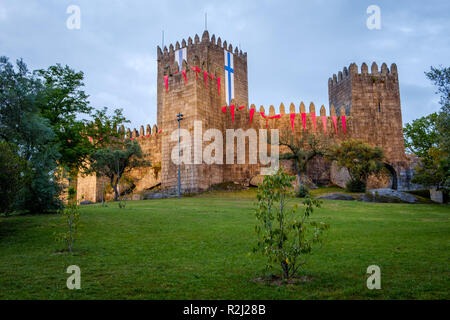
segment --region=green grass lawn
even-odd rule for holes
[[[313,219],[329,222],[331,226],[326,245],[310,257],[310,261],[301,272],[313,281],[280,286],[252,281],[264,274],[264,259],[250,252],[255,242],[253,205],[255,197],[255,191],[213,192],[187,198],[140,201],[128,201],[125,209],[119,209],[116,203],[108,203],[108,208],[97,205],[82,207],[81,239],[75,244],[76,253],[56,254],[58,247],[54,240],[54,233],[62,230],[60,215],[14,216],[0,219],[0,299],[449,299],[450,279],[450,207],[439,205],[380,204],[351,201],[324,201],[322,207],[314,212]],[[81,268],[81,290],[67,290],[66,285],[66,267],[74,264]],[[366,268],[374,264],[381,267],[381,290],[368,290],[366,286]]]

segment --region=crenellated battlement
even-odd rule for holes
[[[360,70],[356,63],[351,63],[349,67],[344,67],[342,71],[339,71],[337,75],[333,73],[333,76],[328,79],[328,83],[329,87],[337,85],[345,81],[351,80],[352,76],[359,75],[365,75],[373,77],[385,76],[398,77],[397,67],[395,63],[391,64],[390,70],[384,62],[379,69],[377,62],[373,62],[369,74],[369,69],[367,63],[362,63]]]
[[[174,60],[175,51],[184,48],[192,49],[198,47],[202,47],[206,46],[214,48],[224,49],[234,54],[235,58],[240,59],[246,62],[247,60],[247,52],[244,52],[236,46],[233,51],[233,45],[226,42],[228,41],[224,41],[219,37],[216,39],[216,36],[213,34],[210,38],[209,33],[206,29],[201,38],[196,34],[193,40],[190,36],[187,40],[187,42],[184,38],[181,42],[177,41],[174,45],[170,43],[169,47],[165,46],[162,50],[160,46],[157,46],[157,58],[158,62],[165,62]],[[194,61],[190,61],[188,56],[188,65],[194,65]],[[200,61],[201,65],[204,61]]]
[[[156,135],[162,131],[155,125],[154,124],[152,128],[148,123],[145,130],[143,125],[141,125],[139,131],[135,128],[127,128],[123,125],[119,128],[117,130],[121,137],[125,139],[144,138],[152,138],[158,136]]]

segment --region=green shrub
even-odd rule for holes
[[[310,193],[309,188],[302,184],[301,184],[298,191],[297,190],[296,196],[299,198],[304,198],[310,195]]]
[[[361,192],[365,192],[366,188],[366,184],[362,181],[360,180],[352,179],[346,183],[346,190],[349,192],[356,192],[360,193]]]

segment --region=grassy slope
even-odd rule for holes
[[[180,200],[174,199],[127,202],[127,209],[118,209],[116,203],[104,208],[98,205],[82,207],[82,237],[76,244],[77,251],[74,255],[53,253],[57,250],[52,233],[62,229],[60,217],[53,215],[19,216],[0,219],[0,299],[122,299],[181,299],[343,299],[392,298],[449,299],[450,211],[449,206],[429,205],[383,204],[339,201],[325,201],[323,207],[313,214],[314,219],[325,220],[331,225],[327,245],[312,256],[303,273],[313,278],[311,282],[281,287],[256,283],[251,280],[263,274],[264,260],[250,252],[255,241],[253,208],[254,191],[228,193],[216,192]],[[382,290],[369,291],[366,287],[366,268],[374,263],[381,267]],[[73,263],[81,267],[82,289],[70,291],[66,287],[66,268]]]

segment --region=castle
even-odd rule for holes
[[[171,160],[172,149],[177,148],[178,140],[172,142],[171,133],[178,128],[177,113],[185,115],[181,125],[195,136],[200,133],[194,131],[194,121],[201,121],[201,131],[213,128],[225,133],[226,129],[255,129],[259,135],[259,129],[292,129],[295,135],[310,133],[325,135],[335,143],[350,138],[362,139],[370,144],[382,147],[385,153],[385,163],[392,176],[386,187],[403,190],[411,188],[412,160],[405,154],[397,66],[393,63],[389,69],[384,62],[380,68],[373,62],[370,70],[364,62],[360,69],[353,63],[328,80],[329,108],[328,114],[323,104],[319,109],[311,102],[308,109],[303,102],[297,105],[292,103],[288,106],[280,105],[279,115],[275,115],[275,108],[271,106],[266,110],[262,105],[258,109],[248,101],[247,55],[230,44],[204,31],[202,37],[196,36],[162,49],[157,47],[158,70],[157,75],[157,125],[126,130],[126,138],[138,140],[144,153],[150,153],[151,166],[132,170],[133,188],[132,192],[139,200],[139,193],[157,186],[164,190],[176,190],[178,181],[177,165]],[[215,184],[231,181],[248,185],[251,179],[259,175],[263,166],[259,164],[239,163],[235,160],[234,164],[181,164],[181,192],[197,192],[206,190]],[[339,184],[339,170],[323,159],[316,159],[308,168],[308,174],[314,182]],[[78,200],[101,201],[104,180],[96,176],[80,177],[77,183]],[[203,141],[202,150],[211,142]],[[229,106],[235,106],[232,113]],[[198,150],[192,150],[193,157]]]

